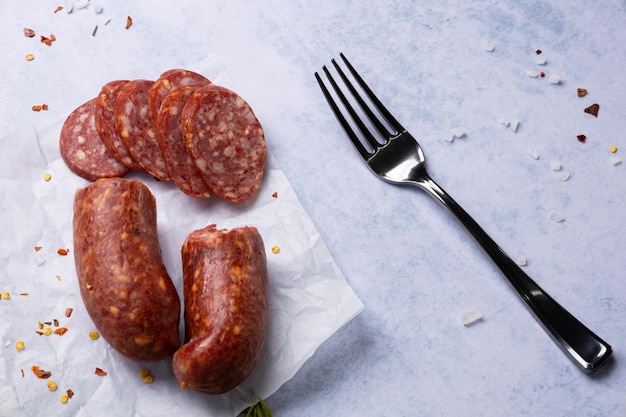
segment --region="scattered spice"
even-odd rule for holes
[[[42,106],[40,105],[33,105],[32,108],[32,110],[36,112],[40,112],[42,110]]]
[[[278,198],[278,192],[274,192],[272,195],[273,198]]]
[[[45,327],[44,329],[43,327],[42,334],[48,336],[52,334],[52,329],[49,327]]]
[[[40,369],[40,367],[36,365],[31,366],[31,370],[37,378],[46,379],[50,377],[51,376],[51,372]]]
[[[89,332],[89,338],[93,340],[97,340],[100,336],[98,332],[96,331],[93,331]]]
[[[274,246],[271,248],[271,252],[274,254],[276,254],[280,252],[280,247],[278,246]]]
[[[540,77],[544,78],[545,76],[545,72],[541,71],[540,73]]]
[[[534,52],[538,55],[539,55],[543,52],[539,49],[538,49]]]
[[[618,149],[616,146],[611,146],[610,145],[609,150],[611,153],[616,153]]]
[[[99,376],[106,376],[108,373],[100,368],[96,367],[95,370],[95,374]]]
[[[17,341],[15,347],[16,351],[19,352],[25,349],[25,343],[22,341]]]
[[[24,28],[23,31],[25,36],[31,38],[35,36],[35,31],[29,28]]]
[[[38,322],[38,327],[39,329],[43,329],[44,325],[44,323],[40,322]]]
[[[129,16],[128,15],[126,21],[126,25],[125,27],[127,30],[132,26],[133,22],[132,18]]]
[[[109,19],[105,22],[105,26],[109,24],[111,21],[111,19]]]
[[[50,173],[45,173],[43,176],[43,180],[46,182],[49,182],[50,181],[52,177]]]
[[[60,283],[62,280],[62,279],[60,275],[55,275],[55,277]]]
[[[42,43],[46,44],[47,46],[51,46],[53,41],[51,38],[41,35],[40,39]]]
[[[74,395],[74,392],[70,389],[69,389],[65,392],[67,392],[67,395],[70,400]]]
[[[28,61],[30,61],[34,60],[35,56],[31,53],[25,55],[25,59]]]
[[[599,109],[600,108],[599,104],[595,103],[590,106],[584,109],[584,112],[590,114],[595,117],[599,116],[598,115]]]
[[[61,335],[65,334],[68,330],[66,327],[60,327],[54,331],[54,334]]]
[[[139,374],[145,384],[150,384],[154,382],[154,377],[148,369],[142,369]]]
[[[59,248],[57,252],[59,255],[64,256],[68,255],[69,251],[69,249]]]
[[[59,321],[56,319],[54,319],[53,322],[53,324],[55,327],[59,327]]]
[[[60,402],[63,404],[67,404],[67,403],[69,400],[69,396],[65,394],[62,394],[60,398]]]
[[[587,90],[584,88],[579,88],[578,87],[577,92],[578,97],[583,97],[587,94]]]
[[[57,6],[57,7],[54,11],[54,13],[56,13],[62,10],[63,10],[63,6]]]
[[[579,142],[584,143],[585,143],[587,138],[586,139],[586,135],[582,134],[581,135],[577,135],[577,138]]]
[[[0,294],[0,299],[5,300],[9,300],[10,298],[10,293],[8,292],[4,292]]]
[[[92,37],[95,37],[98,29],[98,25],[96,25],[93,30],[92,33]]]
[[[34,249],[36,251],[40,251],[42,248],[42,246],[35,246]]]
[[[47,384],[49,391],[54,392],[56,391],[58,387],[55,381],[49,381]]]
[[[68,318],[71,317],[73,310],[72,308],[67,308],[65,312],[65,316]]]
[[[27,296],[30,294],[25,292],[24,292],[19,294],[21,296]]]

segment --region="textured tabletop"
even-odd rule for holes
[[[626,341],[626,162],[619,163],[626,154],[626,2],[617,0],[553,2],[539,0],[419,1],[306,1],[302,0],[143,2],[93,0],[83,9],[53,11],[61,2],[1,0],[0,23],[0,138],[31,125],[43,125],[63,117],[97,93],[104,83],[114,79],[154,78],[167,69],[193,67],[208,56],[218,56],[239,94],[249,102],[264,127],[268,148],[290,183],[344,276],[366,308],[324,342],[287,383],[266,399],[275,416],[626,416],[626,373],[623,360]],[[420,142],[427,157],[429,172],[539,285],[614,348],[613,358],[605,367],[590,375],[583,373],[557,348],[479,247],[445,209],[417,188],[392,186],[375,178],[363,164],[326,104],[313,74],[343,51],[390,110]],[[468,327],[462,324],[463,315],[477,311],[482,318]],[[57,37],[50,47],[40,42],[39,35]],[[38,32],[34,39],[23,36],[25,26]],[[595,103],[600,106],[596,116],[584,111]],[[31,107],[46,103],[49,110],[36,112]],[[0,281],[11,271],[0,269]],[[125,30],[127,15],[134,24]],[[184,403],[173,408],[184,413]]]

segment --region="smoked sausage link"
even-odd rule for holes
[[[185,309],[185,343],[173,356],[173,370],[181,388],[188,388],[208,394],[220,394],[235,388],[250,374],[258,361],[264,344],[268,307],[268,285],[266,256],[262,239],[256,228],[248,226],[229,230],[218,230],[214,224],[192,232],[183,243],[182,253]]]
[[[108,343],[122,355],[132,360],[143,362],[152,362],[170,357],[180,345],[179,334],[180,299],[162,261],[157,232],[155,199],[148,188],[140,181],[116,178],[98,180],[84,188],[77,190],[74,202],[73,233],[75,263],[82,299],[94,325]]]

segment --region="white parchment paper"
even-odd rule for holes
[[[168,416],[178,414],[187,416],[233,416],[256,401],[256,395],[266,399],[294,375],[320,344],[363,309],[362,303],[350,288],[275,160],[269,154],[263,183],[251,201],[234,206],[219,199],[197,200],[185,195],[169,182],[159,182],[143,174],[131,173],[126,178],[142,179],[157,199],[159,237],[164,261],[182,299],[182,272],[180,250],[187,233],[212,223],[227,228],[244,225],[257,226],[264,240],[268,259],[270,286],[270,313],[265,347],[259,364],[250,377],[238,388],[224,395],[210,396],[179,388],[172,372],[170,359],[153,364],[134,363],[117,354],[103,339],[92,340],[87,336],[94,328],[80,298],[74,264],[72,242],[72,207],[75,190],[89,183],[68,170],[58,153],[58,139],[63,119],[46,125],[27,127],[0,139],[0,292],[10,294],[10,299],[0,299],[0,416],[62,415],[67,416]],[[233,88],[227,73],[217,57],[209,57],[195,69],[220,84]],[[39,335],[39,322],[55,330],[54,319],[69,330],[63,335]],[[30,371],[33,364],[53,374],[46,380],[38,378]],[[155,377],[154,384],[144,384],[138,373],[146,367]],[[58,400],[70,388],[74,395],[65,406]],[[58,386],[57,392],[49,392],[47,382],[54,380]],[[14,348],[17,341],[24,341],[25,349],[19,352]],[[69,249],[69,255],[63,257],[56,252],[60,248]],[[96,376],[96,366],[107,372],[107,376]],[[69,318],[64,314],[69,307],[74,310]],[[52,174],[50,181],[43,181],[46,173]],[[274,246],[281,248],[278,254],[271,253]]]

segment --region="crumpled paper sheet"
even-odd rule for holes
[[[101,416],[171,416],[177,413],[187,416],[233,416],[257,401],[257,397],[266,398],[292,377],[323,342],[342,326],[362,311],[363,305],[347,283],[276,161],[269,154],[263,183],[251,202],[233,205],[214,197],[207,200],[197,200],[185,195],[169,182],[159,182],[140,173],[130,173],[127,178],[141,179],[157,198],[159,238],[164,261],[182,299],[182,271],[180,250],[187,233],[213,223],[222,229],[249,224],[256,226],[264,239],[270,279],[270,310],[265,347],[259,364],[247,380],[231,392],[218,396],[210,396],[179,388],[171,369],[171,359],[152,364],[135,363],[119,355],[102,338],[93,341],[87,336],[94,328],[80,297],[74,265],[72,242],[72,207],[75,190],[89,183],[68,170],[58,153],[58,139],[63,119],[44,125],[22,129],[0,140],[0,293],[10,292],[10,300],[0,300],[0,416],[56,415],[86,417]],[[201,72],[216,82],[230,87],[228,75],[218,59],[211,57],[199,65]],[[63,335],[38,336],[38,322],[50,322],[55,319],[69,330]],[[53,374],[48,380],[38,378],[30,371],[33,364]],[[155,377],[154,383],[146,385],[138,375],[146,367]],[[70,388],[74,395],[65,406],[58,400]],[[57,392],[49,392],[47,382],[54,380],[58,386]],[[20,340],[25,342],[25,350],[17,352],[14,345]],[[60,248],[69,249],[69,255],[63,257],[56,252]],[[107,376],[96,376],[96,366],[107,372]],[[47,183],[42,177],[48,172],[53,177]],[[67,308],[74,309],[70,318],[64,316]],[[271,253],[272,246],[281,247],[278,254]]]

